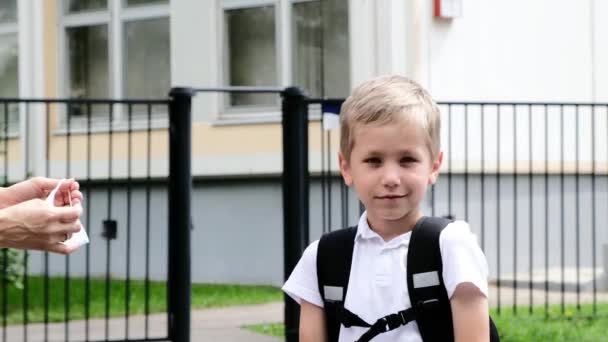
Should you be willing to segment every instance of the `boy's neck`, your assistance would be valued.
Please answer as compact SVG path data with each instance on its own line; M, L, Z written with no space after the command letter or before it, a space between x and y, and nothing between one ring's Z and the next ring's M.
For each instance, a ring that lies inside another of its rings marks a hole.
M416 210L399 219L395 220L390 220L376 219L368 215L367 219L369 227L387 242L400 235L410 232L414 227L418 220L423 216L421 210Z

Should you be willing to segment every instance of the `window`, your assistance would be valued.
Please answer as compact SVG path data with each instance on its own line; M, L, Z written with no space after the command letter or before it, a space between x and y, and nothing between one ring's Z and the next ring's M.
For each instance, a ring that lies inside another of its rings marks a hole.
M17 0L6 0L1 2L0 9L0 23L3 24L9 23L10 24L17 24Z
M107 0L67 0L67 5L66 7L67 13L75 13L85 11L98 10L102 10L107 8Z
M94 25L90 26L76 27L67 29L67 43L69 54L68 62L70 79L69 80L70 86L69 97L74 98L107 98L109 89L108 84L108 32L106 25ZM71 114L76 115L83 114L84 108L80 107L72 107ZM95 111L102 109L95 107Z
M268 5L259 7L225 10L225 18L227 34L227 53L229 69L228 77L232 86L263 86L274 85L278 84L276 65L275 6ZM271 94L263 95L257 95L244 93L231 95L230 102L231 106L254 105L271 105L276 102L276 96Z
M223 0L223 14L224 84L231 86L281 86L296 85L302 87L311 97L346 97L350 87L350 70L348 22L348 1L340 0ZM264 108L278 105L277 95L241 94L227 95L226 105L231 108L249 108L253 106ZM291 19L288 27L280 26L283 21L281 8L288 8ZM285 47L280 42L285 34L289 43Z
M297 2L293 4L292 25L292 35L293 77L294 83L306 90L308 95L312 97L329 97L336 98L348 96L350 84L348 28L348 1L338 0L319 0L313 1Z
M166 98L170 88L170 49L169 0L62 0L63 47L65 68L64 91L67 96L78 98ZM110 119L108 106L91 106L91 114L94 119L107 123ZM88 109L86 106L72 106L68 114L73 118L86 117ZM113 111L113 121L126 120L126 110L116 107ZM166 108L154 107L152 111L166 112Z
M125 95L129 98L163 98L167 96L170 86L170 52L169 21L168 17L133 21L125 23L123 44L124 42L125 78Z
M19 97L19 67L18 31L17 8L17 0L2 1L0 5L0 97L11 98ZM6 106L6 108L3 103L0 109L0 134L4 134L8 119L8 129L12 132L19 130L19 124L18 105L13 104Z

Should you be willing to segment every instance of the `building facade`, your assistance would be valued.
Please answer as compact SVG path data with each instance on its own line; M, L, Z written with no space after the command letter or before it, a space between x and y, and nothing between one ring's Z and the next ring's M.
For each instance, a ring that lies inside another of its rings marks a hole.
M457 7L455 12L437 17L434 2L422 0L208 0L15 0L5 1L0 10L0 96L30 98L166 98L170 87L267 86L276 87L301 86L310 97L341 98L360 82L376 75L398 73L421 82L439 102L490 101L608 103L608 25L600 16L608 11L608 4L601 0L569 1L443 1ZM193 104L192 172L195 179L193 199L193 280L203 282L281 283L282 279L281 117L279 96L269 95L202 93L196 95ZM162 180L168 173L168 149L166 107L135 108L92 106L21 106L8 104L0 121L9 123L8 138L4 140L3 173L10 183L32 174L92 180L89 216L92 258L111 260L113 276L123 277L126 246L124 226L144 234L144 187L133 184L133 214L126 223L124 182L110 193L95 180L158 179L152 190L154 242L152 252L163 261L166 254L166 194ZM531 165L534 173L565 171L600 175L600 187L608 171L606 134L584 141L578 151L567 147L562 158L556 144L547 145L548 155L539 135L527 140L531 152L516 152L516 127L532 131L532 127L523 122L503 127L503 140L478 141L501 154L507 162L497 163L490 152L463 153L462 142L483 135L483 128L474 125L461 135L444 129L443 136L453 147L444 168L477 179L482 172L516 175L518 165ZM310 128L310 171L315 176L328 166L334 173L338 170L335 159L325 165L319 109L312 109ZM313 179L311 198L311 239L319 237L321 183ZM112 254L100 236L101 223L110 214L118 223L118 238L112 241ZM79 250L70 265L72 274L83 274L85 267ZM30 272L43 272L41 256L32 254ZM62 273L65 266L60 257L52 256L51 272ZM355 223L358 212L355 196L351 194L349 223ZM133 263L142 262L144 246L132 245ZM339 135L329 135L330 152L335 155ZM563 126L572 128L578 116L567 114ZM164 279L167 270L165 266L155 268L154 278ZM551 132L560 132L553 120L541 122ZM597 127L606 127L607 118L598 112ZM93 140L94 154L86 152L87 138ZM336 215L330 221L334 228L344 224ZM590 135L591 126L581 126L580 135ZM499 116L490 116L486 124L494 127ZM506 221L501 229L508 233L513 221ZM127 139L132 139L132 151L125 151ZM105 263L91 271L102 274ZM508 260L503 269L512 270L513 263ZM482 222L472 227L480 235ZM516 114L505 114L509 123ZM340 203L330 204L339 212ZM608 243L608 235L597 237ZM153 145L146 145L151 133ZM26 112L30 120L21 119Z

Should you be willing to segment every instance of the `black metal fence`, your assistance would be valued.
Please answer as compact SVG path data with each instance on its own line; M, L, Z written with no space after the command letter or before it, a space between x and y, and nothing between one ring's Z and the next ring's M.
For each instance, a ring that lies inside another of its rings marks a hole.
M159 340L188 341L190 332L190 200L191 185L190 164L190 109L192 90L174 87L167 99L149 100L17 99L0 99L2 129L0 133L0 173L5 187L34 175L58 178L76 178L80 183L85 200L82 220L91 242L68 257L38 252L2 251L3 274L17 273L17 283L1 282L1 307L2 341L154 341ZM121 265L119 273L114 265ZM165 210L153 209L164 206Z
M168 100L87 100L1 99L4 121L0 134L0 166L5 186L35 174L57 177L74 177L80 180L86 201L83 219L92 243L69 257L31 253L16 256L22 260L23 290L16 290L5 281L0 285L3 340L120 341L189 340L190 308L190 102L194 92L212 91L281 93L282 97L283 135L284 272L289 275L313 235L354 224L362 209L353 193L341 183L336 160L337 134L331 127L342 100L310 100L297 89L173 89ZM469 222L488 258L492 286L491 303L499 312L508 306L516 313L518 306L525 305L530 313L539 305L548 316L551 305L557 305L562 315L570 302L578 310L587 310L583 303L590 302L588 314L598 314L598 302L607 300L598 283L602 249L608 238L602 223L608 221L608 104L512 103L442 103L442 143L446 156L440 180L429 192L424 211L432 215L449 215ZM297 337L297 305L286 297L285 315L287 340ZM162 162L168 155L153 142L163 139L169 140L169 165ZM13 252L2 251L5 275ZM116 263L124 264L124 273L116 274L110 271ZM158 214L162 206L167 207L167 222ZM25 137L37 137L45 143L32 144ZM93 310L103 313L103 319L92 319ZM51 310L59 300L64 309L59 312ZM134 308L138 296L143 306ZM152 244L169 240L167 245Z
M602 279L602 262L606 276L607 260L602 261L602 254L608 255L608 232L605 228L608 213L608 103L511 103L453 102L440 104L442 115L442 147L445 157L438 183L429 190L423 210L427 215L446 216L468 221L487 257L490 270L490 304L500 313L507 307L514 312L541 310L547 316L554 314L562 315L569 311L592 315L599 314L598 302L608 302L607 281ZM356 224L363 209L352 191L345 187L339 175L337 159L338 131L334 129L342 99L324 100L309 99L294 90L284 95L283 120L284 144L284 182L285 238L285 276L289 275L309 241L309 234L315 239L325 232ZM286 337L289 342L297 339L298 307L290 298L286 298Z

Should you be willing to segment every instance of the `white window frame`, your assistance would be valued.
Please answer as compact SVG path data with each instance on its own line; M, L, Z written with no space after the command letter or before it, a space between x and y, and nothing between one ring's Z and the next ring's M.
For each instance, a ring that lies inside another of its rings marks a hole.
M229 65L226 40L227 36L227 30L225 26L224 15L225 10L250 8L271 5L275 6L275 25L277 72L277 84L267 86L285 87L293 85L293 61L292 10L293 5L298 3L313 2L323 0L221 0L218 12L218 27L219 37L217 46L221 85L229 86ZM217 119L214 123L218 125L229 124L280 122L281 118L280 106L267 107L259 106L252 107L246 106L229 106L227 95L218 96L218 106L219 110ZM320 109L312 108L311 118L320 118Z
M124 84L126 75L124 73L124 45L123 28L126 23L140 20L166 18L170 18L170 0L166 3L132 6L127 8L125 0L107 0L108 8L68 14L65 8L65 0L57 0L57 11L59 27L58 45L59 49L58 68L59 72L57 78L60 97L69 97L68 91L69 87L69 66L66 33L69 28L93 26L98 25L107 25L108 33L108 99L124 99ZM127 130L128 113L119 105L115 105L112 112L113 130ZM86 130L87 124L87 118L70 118L70 131L77 132ZM147 120L133 111L132 122L132 130L147 129L148 125ZM94 131L105 131L109 130L107 118L91 118L91 126ZM166 115L153 115L151 126L155 128L164 128L168 127ZM58 117L59 133L66 130L67 113L63 109Z

